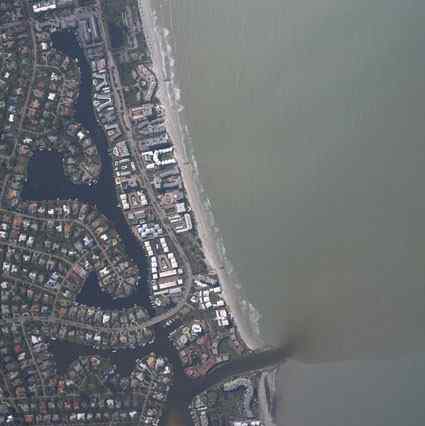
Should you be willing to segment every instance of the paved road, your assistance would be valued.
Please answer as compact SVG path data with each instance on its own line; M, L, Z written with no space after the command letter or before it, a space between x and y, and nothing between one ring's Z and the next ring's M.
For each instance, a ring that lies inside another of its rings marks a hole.
M174 307L163 313L135 325L117 328L97 327L82 322L60 319L55 317L41 318L25 317L1 320L0 323L10 323L19 320L25 321L36 320L63 324L96 332L127 331L148 328L174 317L185 305L191 293L194 278L190 262L171 225L164 211L158 203L157 197L137 148L137 141L134 136L129 117L127 107L119 93L123 93L123 87L117 72L110 78L115 106L121 106L118 110L121 125L124 130L124 134L129 144L129 147L139 175L143 178L144 188L157 217L158 221L166 234L172 242L183 267L184 273L184 289L182 297ZM89 227L78 219L60 218L51 218L59 222L67 222L72 221L83 227L96 242L115 274L120 277L119 273L114 269L112 261ZM34 59L32 77L24 107L24 111L26 110L30 95L35 79L37 60L33 22L30 20L31 35L34 45L33 51ZM98 0L98 14L101 32L104 40L108 40L100 9L100 4ZM42 218L20 213L10 210L0 208L0 211L16 214L33 219L44 221L51 220L50 218ZM116 69L113 57L110 51L110 46L107 46L108 57L108 66L110 70ZM19 131L23 129L24 113L19 126ZM5 243L12 246L12 243Z
M175 307L164 313L154 317L143 324L148 327L167 320L174 316L178 313L185 304L190 295L193 284L193 274L191 266L187 256L174 231L170 224L164 211L158 203L157 196L148 176L144 165L137 148L137 141L134 134L133 129L127 130L131 122L128 112L128 108L125 104L125 100L120 95L123 91L122 84L118 73L113 73L116 67L109 43L104 22L102 18L100 1L98 0L97 4L100 29L103 38L106 42L108 65L110 72L110 80L114 102L118 112L121 126L124 130L125 137L128 142L132 158L134 161L137 169L137 173L143 178L144 188L148 196L149 200L164 231L172 242L183 265L184 273L184 289L183 296Z
M94 233L92 229L83 222L75 218L53 218L33 216L28 214L17 212L17 211L0 208L0 212L3 212L43 222L52 221L64 223L72 223L76 224L80 226L88 233L95 243L101 252L103 257L107 260L108 265L111 269L116 277L118 281L122 282L121 272L116 269L114 263L106 251L97 237ZM51 253L47 252L38 252L47 255L58 258L67 263L73 265L74 263L66 259ZM10 242L5 242L0 244L10 245L23 250L35 251L36 250L31 250L26 247L23 247Z

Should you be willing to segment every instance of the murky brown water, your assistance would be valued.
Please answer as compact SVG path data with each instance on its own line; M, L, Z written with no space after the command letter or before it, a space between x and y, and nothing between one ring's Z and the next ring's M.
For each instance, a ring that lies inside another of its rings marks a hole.
M425 57L423 53L425 2L418 0L265 0L261 2L254 0L159 0L163 23L172 28L177 51L177 73L193 135L196 158L229 254L243 284L243 292L261 311L263 336L272 342L280 338L285 329L303 330L305 352L314 360L336 360L398 357L424 348L425 243L423 183L425 179ZM424 422L419 389L425 377L425 355L418 354L393 363L366 361L315 367L314 371L300 367L290 389L297 392L283 418L290 426L317 424L326 426L335 424L372 426L404 424L415 426ZM327 404L345 394L351 395L344 400L345 408L326 409ZM362 398L360 388L369 389L371 376L377 384L368 398ZM308 378L316 377L327 393L319 391ZM367 408L375 401L379 411ZM341 372L340 380L335 377L335 371Z

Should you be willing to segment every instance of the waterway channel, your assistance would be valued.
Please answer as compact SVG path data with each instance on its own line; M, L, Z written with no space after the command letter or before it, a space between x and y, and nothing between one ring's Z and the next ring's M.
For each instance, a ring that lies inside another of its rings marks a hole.
M75 199L93 205L112 222L123 242L128 256L138 265L140 272L139 284L136 293L127 298L115 299L100 290L95 273L91 273L76 301L80 303L105 309L123 309L136 304L145 307L153 316L153 310L149 303L147 284L146 263L141 245L132 233L119 207L114 184L111 159L104 133L96 119L91 100L92 82L90 67L75 34L69 31L54 32L51 36L54 48L79 61L81 74L80 91L75 107L76 113L75 119L87 129L96 145L102 162L102 171L95 185L73 185L64 174L61 155L51 151L42 151L34 153L29 163L28 178L23 193L23 199L27 201L36 201L54 199L68 200ZM192 380L186 377L179 359L177 352L168 339L169 329L158 324L155 328L155 342L150 345L133 349L110 351L98 351L86 346L56 341L52 342L50 348L55 357L59 371L65 371L72 361L81 356L95 353L110 358L117 366L120 373L127 376L134 367L136 359L153 351L168 358L173 365L175 372L175 381L170 393L169 403L161 424L167 425L176 424L176 420L191 425L191 420L187 409L190 402L195 395L229 376L275 364L285 356L281 350L268 351L239 360L223 364L206 377L199 380Z

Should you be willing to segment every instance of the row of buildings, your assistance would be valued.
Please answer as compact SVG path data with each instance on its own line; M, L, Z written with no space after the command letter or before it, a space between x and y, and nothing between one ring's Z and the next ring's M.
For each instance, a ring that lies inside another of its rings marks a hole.
M28 136L23 139L21 147L25 147L28 151L28 155L34 152L40 151L51 150L55 151L63 157L62 161L65 175L73 184L84 184L91 185L96 183L102 169L102 165L97 148L89 132L82 127L81 124L71 121L65 121L60 131L51 131L39 137Z
M182 318L183 324L170 334L170 338L176 348L187 375L191 377L205 376L212 368L220 363L228 360L235 356L239 356L245 353L247 349L241 342L234 325L229 308L223 298L222 289L215 275L198 275L194 281L195 285L191 294L190 303L194 308L194 312Z
M72 6L76 2L73 0L33 0L32 3L32 10L34 14L41 14L47 12L54 11L61 8L64 8Z
M22 213L10 213L2 212L0 216L0 235L1 307L2 318L28 318L43 320L49 327L49 336L53 337L60 336L64 339L105 348L115 346L132 347L148 343L153 337L151 330L137 326L148 318L148 314L142 307L134 306L120 312L81 305L75 301L91 271L98 270L98 281L101 288L117 297L132 294L136 288L139 272L136 266L132 266L127 259L115 231L110 230L109 224L104 217L77 201L66 203L51 203L46 207L45 203L28 203Z
M21 33L17 24L12 33L0 31L1 53L7 47L12 55L0 57L0 74L5 82L0 84L2 108L14 116L6 115L5 129L0 132L1 167L5 156L15 154L17 159L0 170L1 209L0 218L0 394L0 424L50 425L79 424L147 424L157 425L173 379L172 367L165 358L152 354L138 360L131 374L120 374L110 360L111 349L142 347L153 340L153 332L141 326L148 318L147 312L139 306L108 310L79 304L76 300L88 278L97 270L99 288L113 297L121 298L134 293L140 272L133 262L129 261L121 240L109 221L94 208L77 201L23 202L21 196L27 173L28 161L34 151L52 149L63 154L65 173L76 183L94 183L100 172L99 155L88 132L68 118L74 114L73 105L78 95L79 72L75 62L54 51L47 36L50 29L39 21L35 26L37 66L34 70L34 84L30 93L20 80L27 85L32 81L33 53L28 25ZM105 359L101 355L78 358L63 374L57 371L53 347L55 340L87 346L109 352ZM109 89L100 83L95 101L101 102L98 112L102 114L102 123L109 126L107 136L111 137L117 127L113 110L102 104ZM57 1L30 2L36 17L43 16L71 2ZM19 114L29 92L27 115L24 122ZM23 70L28 60L28 73L23 75L19 69ZM11 79L13 70L18 79L12 84ZM78 72L67 73L67 68Z
M13 248L21 253L25 251L46 256L57 264L66 264L67 280L78 282L86 277L88 273L93 270L99 271L99 279L101 288L116 297L128 295L135 289L138 277L138 269L127 258L121 241L117 233L111 226L107 219L94 208L75 200L67 202L52 202L48 203L38 202L21 203L19 213L0 212L0 225L2 229L0 237L8 246L8 250ZM46 270L38 269L36 276L20 275L22 279L28 279L44 284L47 288L58 289L52 284L48 285L50 275L57 273L62 275L64 271L56 270L51 265ZM80 290L79 286L69 285L69 289L65 283L61 288L64 298L68 288L70 295L75 295ZM24 274L28 271L19 265L14 266Z
M184 185L180 168L184 164L178 164L174 144L168 133L165 112L157 97L157 79L152 71L152 63L141 58L137 60L131 55L116 55L124 86L124 92L137 148L137 154L144 166L158 202L187 253L194 271L205 260L202 248L197 242L199 237L194 226L192 212ZM224 299L222 288L215 272L196 275L187 306L193 309L181 310L174 319L181 321L181 325L170 334L170 339L177 350L186 375L194 378L204 376L215 366L231 358L240 356L249 351L239 335L228 307ZM174 268L169 266L162 274L163 282L154 280L162 275L156 273L161 262L167 264L169 242L160 226L142 226L143 237L150 235L150 241L145 242L145 249L150 260L150 268L152 272L152 288L158 304L162 301L166 306L170 291L179 293L179 287L168 276ZM135 103L134 91L139 95ZM123 149L119 151L128 154L128 149Z
M18 132L25 110L25 104L30 85L33 69L33 53L31 36L28 25L26 21L23 8L20 1L14 0L13 4L16 8L11 7L11 11L19 11L19 13L10 13L11 21L5 22L0 30L0 150L0 156L10 156L14 152L16 145ZM8 15L0 13L0 18Z
M34 83L31 90L31 96L27 105L24 124L26 128L34 132L41 132L47 128L56 128L58 121L64 117L70 119L74 113L74 105L79 93L79 71L78 64L73 60L50 48L50 45L42 41L45 34L43 31L36 31L37 47L41 52L39 61L46 65L36 67Z
M157 425L173 379L173 369L165 358L152 353L137 360L135 367L127 378L120 375L115 364L100 355L84 356L78 358L62 373L58 372L47 340L43 335L42 327L35 322L27 325L15 324L0 327L0 350L2 369L0 380L0 423L27 425L100 424L120 422L130 425L148 424ZM87 395L83 398L75 396L82 393Z
M90 56L90 63L93 81L93 105L95 109L97 117L103 128L107 137L108 144L112 144L122 136L122 131L113 99L112 89L110 82L110 77L107 71L107 64L104 49L100 47L96 49L88 49L88 52L93 56Z
M149 260L151 284L151 292L156 303L162 305L161 297L169 297L177 300L182 291L183 281L182 277L184 273L177 255L174 250L151 206L140 175L138 171L127 140L123 137L123 130L117 116L117 107L111 85L112 75L106 57L101 55L101 49L99 47L93 56L89 48L87 51L92 70L94 91L93 102L98 119L106 133L108 142L112 147L113 172L120 206L135 234L142 243ZM191 218L182 219L174 214L168 218L178 233L191 229ZM175 165L176 161L170 157L170 161L163 160L161 166L174 165L174 169L162 170L163 179L169 179L168 185L171 189L171 179L174 172L178 176L178 170ZM145 113L155 114L155 119L163 116L163 109L158 105L150 105L150 107L141 106ZM183 191L180 198L184 198ZM181 203L181 208L185 203ZM139 114L143 113L139 110Z

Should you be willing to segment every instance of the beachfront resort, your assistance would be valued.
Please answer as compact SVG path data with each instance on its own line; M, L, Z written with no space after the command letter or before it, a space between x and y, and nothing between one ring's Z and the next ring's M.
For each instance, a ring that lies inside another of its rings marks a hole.
M0 377L0 424L90 424L157 425L166 418L168 399L176 396L178 385L187 392L219 366L252 354L227 303L222 280L204 249L192 203L182 172L182 158L169 130L170 118L158 92L163 82L156 72L143 15L143 2L128 0L0 0L0 217L0 347L2 373ZM260 426L255 376L237 377L196 398L190 408L195 425L224 424ZM208 404L213 392L216 397L214 404Z

